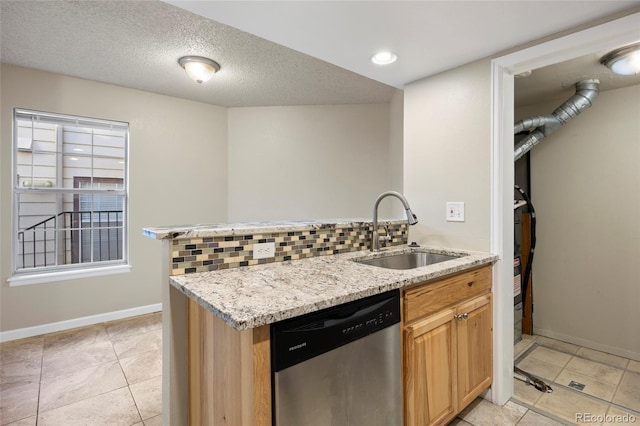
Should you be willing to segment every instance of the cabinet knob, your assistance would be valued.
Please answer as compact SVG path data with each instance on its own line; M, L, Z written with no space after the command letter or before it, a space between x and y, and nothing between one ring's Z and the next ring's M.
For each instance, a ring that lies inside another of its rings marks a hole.
M460 314L454 315L454 318L458 320L464 320L468 319L468 313L464 313Z

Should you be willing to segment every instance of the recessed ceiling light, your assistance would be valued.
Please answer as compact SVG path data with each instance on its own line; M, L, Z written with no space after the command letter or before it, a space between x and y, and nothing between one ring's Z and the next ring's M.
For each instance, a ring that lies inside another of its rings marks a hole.
M615 73L621 75L632 75L640 73L640 43L636 43L634 44L617 49L610 52L601 58L600 62L611 69Z
M371 57L371 61L375 64L380 65L387 65L393 63L397 60L397 56L394 53L386 51L382 51L375 54Z

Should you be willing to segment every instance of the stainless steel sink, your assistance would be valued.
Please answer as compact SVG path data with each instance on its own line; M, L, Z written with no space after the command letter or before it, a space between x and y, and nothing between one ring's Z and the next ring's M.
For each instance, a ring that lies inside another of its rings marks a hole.
M439 263L458 258L459 256L446 255L442 254L423 252L411 252L370 259L356 260L357 262L373 266L391 269L406 270Z

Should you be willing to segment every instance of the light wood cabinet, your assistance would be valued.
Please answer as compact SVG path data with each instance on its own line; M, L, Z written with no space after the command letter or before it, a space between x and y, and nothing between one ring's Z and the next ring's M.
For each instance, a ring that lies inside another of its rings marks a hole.
M473 299L458 306L455 314L466 316L459 320L455 320L457 340L457 366L458 398L460 411L470 403L486 389L491 385L493 360L492 353L492 312L491 293Z
M441 423L454 416L457 409L456 356L455 336L453 319L454 309L447 309L441 313L435 314L406 327L404 331L404 345L405 425L429 425Z
M404 311L403 344L404 348L403 367L404 389L404 417L406 426L442 425L451 420L492 383L492 316L490 287L491 279L491 267L487 267L416 287L406 291L403 297Z

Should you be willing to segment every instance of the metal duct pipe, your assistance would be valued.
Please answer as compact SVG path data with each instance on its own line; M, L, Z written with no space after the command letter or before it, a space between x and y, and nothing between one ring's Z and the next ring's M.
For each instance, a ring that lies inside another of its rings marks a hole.
M588 79L576 83L576 92L572 97L567 100L549 115L532 117L517 122L514 127L514 134L529 130L533 130L516 144L514 152L514 161L516 161L524 155L543 139L552 133L564 124L591 106L593 102L597 97L599 92L599 79Z

